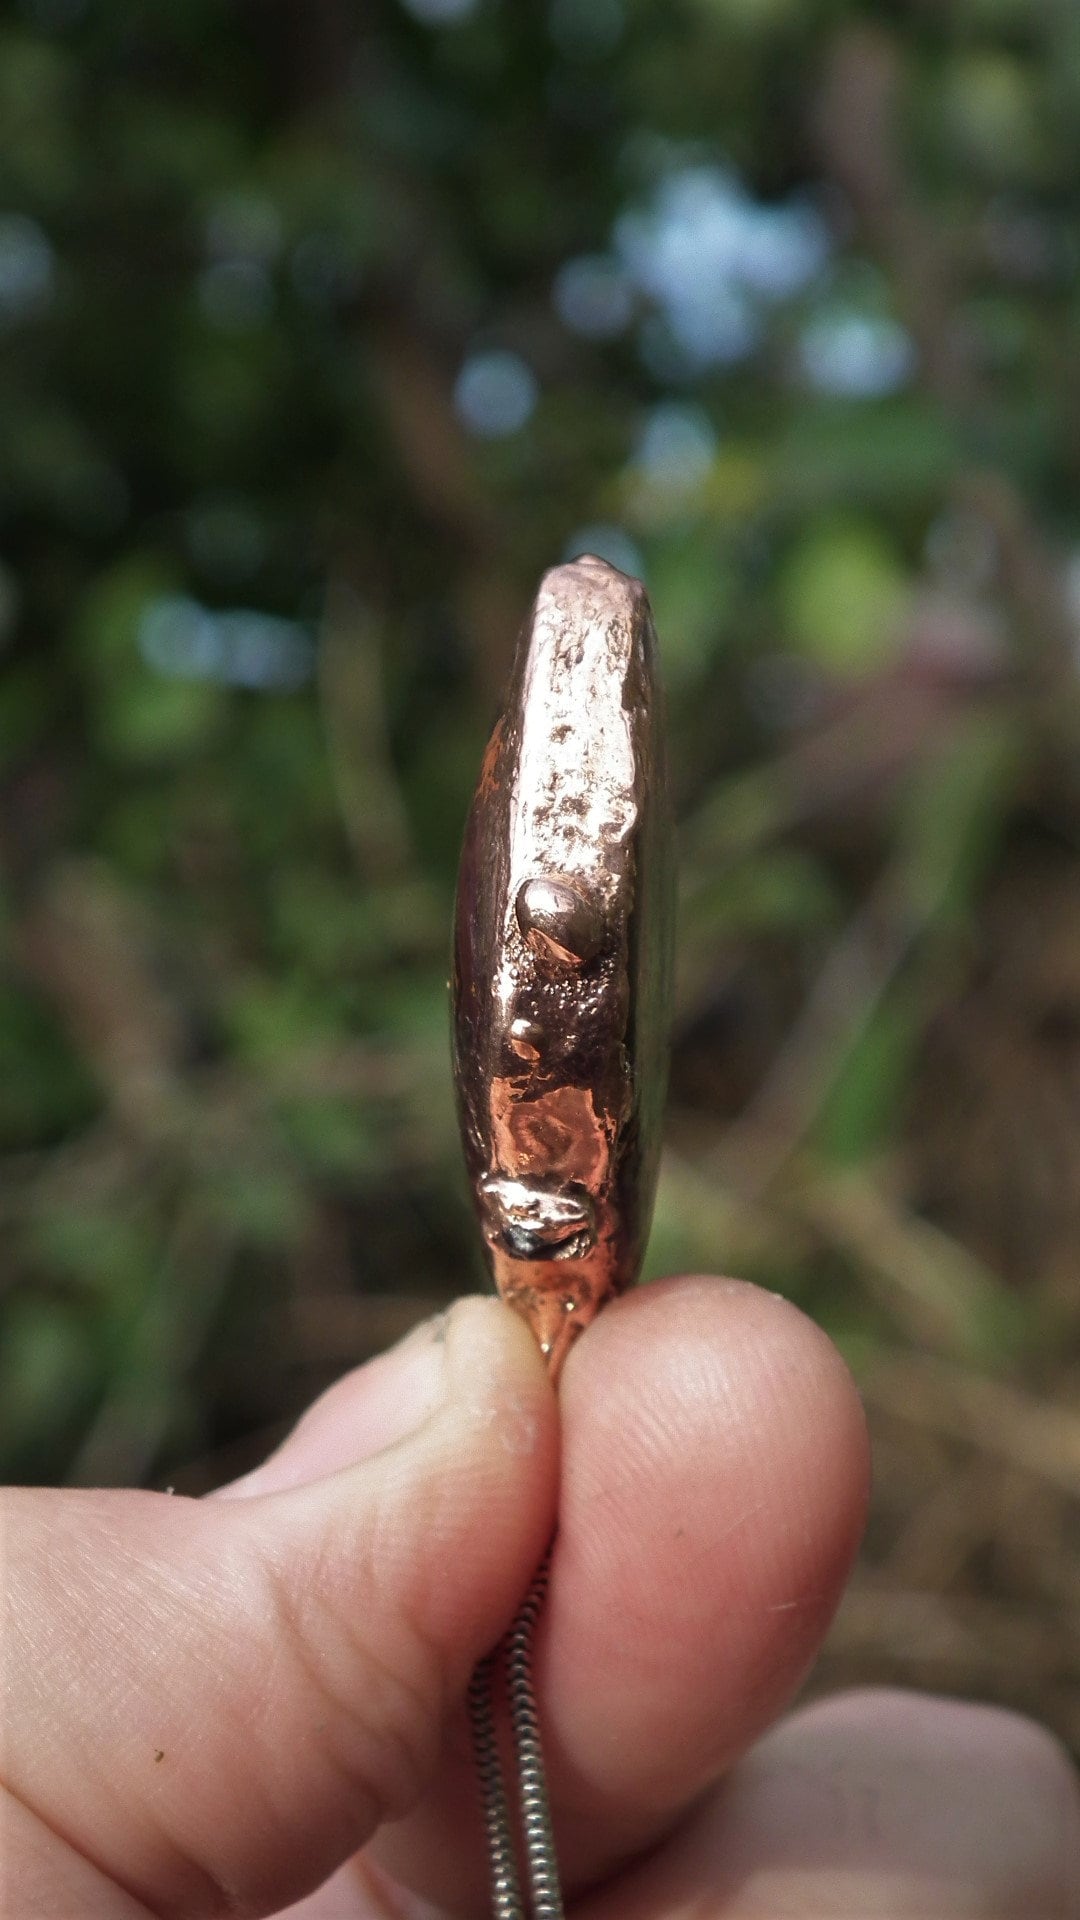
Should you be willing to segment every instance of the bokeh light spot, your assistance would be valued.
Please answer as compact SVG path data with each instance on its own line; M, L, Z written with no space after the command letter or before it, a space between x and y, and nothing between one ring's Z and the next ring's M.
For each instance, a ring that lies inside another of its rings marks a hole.
M154 600L145 608L138 626L138 648L146 664L167 678L205 680L261 691L291 691L308 681L314 669L314 646L310 635L297 623L250 609L215 611L186 596L168 596Z
M224 332L244 332L260 326L269 318L273 304L273 289L269 274L260 262L245 258L233 258L215 262L202 270L198 277L197 288L200 307L209 323Z
M626 23L625 8L621 0L552 0L549 15L549 31L556 48L567 59L583 61L596 60L611 52L621 39Z
M401 0L405 10L418 20L428 25L437 26L458 24L466 20L474 14L477 8L477 0Z
M855 311L825 312L813 316L803 329L799 343L800 366L808 384L816 390L850 398L873 398L893 393L908 383L916 368L916 352L910 336L896 320L884 315L876 316Z
M55 268L55 257L52 245L40 223L21 214L0 215L0 318L15 321L38 311L49 302L53 289Z
M716 457L718 446L716 430L701 407L675 402L665 402L652 409L639 436L633 461L641 476L651 488L666 492L686 493L697 488L708 473Z
M604 340L616 337L625 331L633 316L634 292L625 270L611 255L598 254L578 257L565 262L556 276L553 288L553 300L560 318L570 330L590 339Z
M505 350L490 350L473 354L463 364L454 387L454 404L459 417L471 433L483 438L506 437L520 430L531 417L538 401L538 385L531 368L518 354Z
M674 348L690 371L745 358L760 338L762 310L805 289L824 266L829 254L828 230L811 203L796 199L771 206L755 199L732 172L717 165L678 165L661 179L646 203L623 212L615 224L615 250L632 282L655 303Z
M645 579L645 564L641 550L630 534L618 524L596 523L579 528L565 544L562 557L565 561L573 560L584 554L593 554L632 577Z

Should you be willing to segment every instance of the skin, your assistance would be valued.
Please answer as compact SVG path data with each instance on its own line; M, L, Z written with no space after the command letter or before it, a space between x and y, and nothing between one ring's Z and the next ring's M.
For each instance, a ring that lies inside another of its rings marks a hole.
M682 1278L647 1288L610 1306L569 1355L561 1386L561 1419L535 1346L520 1320L496 1301L470 1301L330 1389L266 1465L216 1498L198 1502L145 1493L10 1491L2 1503L5 1580L1 1912L6 1920L106 1920L288 1913L292 1920L422 1920L486 1910L461 1704L472 1665L506 1627L558 1513L560 1530L538 1666L552 1790L574 1920L1073 1920L1080 1914L1080 1795L1066 1755L1039 1727L1007 1712L896 1693L853 1693L782 1716L821 1643L861 1533L868 1457L861 1409L843 1365L823 1335L787 1303L735 1282Z

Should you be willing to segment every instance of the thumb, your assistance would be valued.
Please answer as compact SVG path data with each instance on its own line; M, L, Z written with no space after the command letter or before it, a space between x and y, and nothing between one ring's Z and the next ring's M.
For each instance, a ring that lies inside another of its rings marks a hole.
M120 1914L200 1915L269 1913L316 1887L388 1817L398 1817L417 1799L435 1764L445 1719L462 1697L473 1665L505 1629L553 1526L557 1445L554 1401L538 1351L523 1323L495 1301L470 1300L331 1392L263 1472L236 1489L247 1497L199 1502L135 1492L7 1492L3 1497L7 1621L2 1640L6 1857L5 1884L18 1912ZM410 1406L421 1415L415 1431L374 1453L389 1407L398 1434Z

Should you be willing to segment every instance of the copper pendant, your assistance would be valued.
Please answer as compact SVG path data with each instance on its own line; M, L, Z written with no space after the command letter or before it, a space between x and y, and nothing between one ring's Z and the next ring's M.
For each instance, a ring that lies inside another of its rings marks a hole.
M671 827L653 625L644 588L603 561L589 555L545 574L518 648L506 708L490 739L466 830L458 883L454 959L454 1069L466 1162L489 1261L500 1294L526 1317L555 1372L574 1337L639 1271L652 1209L665 1081L673 906Z

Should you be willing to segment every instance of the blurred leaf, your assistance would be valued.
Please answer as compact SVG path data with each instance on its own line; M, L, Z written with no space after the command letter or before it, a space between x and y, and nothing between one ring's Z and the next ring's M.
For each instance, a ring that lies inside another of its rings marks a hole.
M894 655L899 642L899 626L909 592L906 574L890 541L874 523L835 519L812 529L799 539L785 560L779 588L786 629L792 641L822 667L845 676L876 671Z
M37 663L28 663L6 670L0 682L0 770L23 761L37 743L48 721L50 709L49 692L45 677Z
M21 194L50 199L73 189L77 178L77 148L72 116L73 77L64 49L8 22L0 31L0 163Z
M359 966L366 969L386 958L386 934L368 891L357 881L353 890L344 890L340 876L304 867L285 867L277 876L272 903L275 924L283 951L330 978Z
M746 519L768 504L771 490L769 469L761 446L725 442L720 448L702 484L702 505L714 518L718 528L723 531Z
M688 942L707 937L736 940L763 933L803 929L835 922L841 899L820 862L794 848L776 848L715 871L707 870L685 881L680 890L679 907L680 940Z
M279 406L289 367L284 345L272 327L254 316L250 325L242 323L238 314L236 333L221 333L193 301L176 355L176 427L182 451L208 481L218 472L243 465L262 437L272 433L274 408Z
M665 681L674 694L698 682L720 646L732 600L733 572L720 545L703 529L678 537L652 539L648 549L648 586L660 640Z
M437 974L401 971L384 981L374 1011L378 1028L412 1046L430 1050L438 1072L433 1067L433 1079L449 1081L448 1039L450 1010L447 973L449 966L449 953L445 967Z
M805 0L694 0L694 4L704 17L714 21L719 26L737 33L751 35L767 35L796 22Z
M145 1198L122 1193L109 1201L90 1194L52 1202L34 1218L29 1241L37 1258L61 1276L97 1293L103 1302L124 1303L141 1298L160 1256L160 1243L155 1223L145 1207Z
M87 1122L100 1105L96 1084L72 1043L45 1007L32 997L0 981L0 1056L5 1064L0 1080L0 1140L20 1149L53 1142L69 1130Z
M100 708L100 727L103 749L118 757L146 764L171 759L199 749L214 737L223 722L225 701L222 691L211 683L154 676L148 669L144 675L127 679Z
M97 1364L82 1314L46 1294L30 1295L23 1293L5 1301L0 1309L0 1471L8 1479L48 1434L69 1425L73 1413L86 1408L97 1382Z
M970 909L990 859L1021 761L1019 733L1013 718L996 711L967 714L944 746L928 756L911 778L902 799L897 827L899 852L897 878L903 901L897 911L913 914L923 942L934 940ZM873 1006L844 1055L818 1121L820 1147L831 1160L852 1164L872 1155L896 1134L904 1119L904 1099L925 1024L936 1003L926 962L912 975L906 975Z
M122 176L137 190L189 195L240 171L243 161L243 136L240 128L229 118L189 99L182 103L164 98L160 89L151 94L144 88L114 88L109 99L108 129L110 145Z
M915 771L901 797L896 830L907 892L918 915L945 921L967 910L983 877L1025 761L1025 736L1016 716L1001 706L973 711L960 720L950 738Z
M954 61L945 87L944 110L946 122L964 158L994 181L1028 180L1043 174L1050 151L1041 117L1034 66L999 50L979 49Z
M824 1159L839 1166L854 1166L879 1156L884 1148L894 1141L905 1119L905 1102L926 1015L925 992L921 981L904 980L874 1008L846 1051L814 1125L814 1141Z
M301 1162L317 1173L348 1182L370 1176L386 1163L387 1134L374 1115L356 1101L323 1096L314 1091L309 1097L292 1099L278 1108L287 1139Z
M240 1154L225 1157L219 1165L206 1168L199 1184L199 1203L208 1222L224 1232L229 1239L251 1248L276 1251L294 1244L303 1230L307 1217L307 1202L298 1170L280 1162Z
M954 431L944 414L918 397L875 402L807 401L781 424L775 438L772 459L772 490L779 503L796 506L801 512L816 511L835 503L845 506L865 504L895 512L917 502L932 503L957 466L959 450Z
M138 647L139 619L148 606L175 584L175 574L155 555L142 552L128 557L98 577L84 598L77 625L77 647L92 687L95 731L105 753L120 760L151 764L170 760L202 748L218 734L226 716L226 696L222 688L209 681L167 678L142 661Z
M334 1043L338 1028L332 1005L301 981L249 980L234 993L227 1011L228 1026L239 1058L264 1069L272 1069L280 1061L300 1051Z

